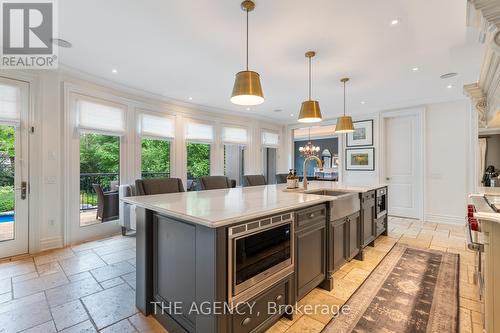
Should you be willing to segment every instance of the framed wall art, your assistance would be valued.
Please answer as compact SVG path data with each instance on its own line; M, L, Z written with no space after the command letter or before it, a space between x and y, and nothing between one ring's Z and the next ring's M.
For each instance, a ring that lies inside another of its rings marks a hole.
M372 146L371 148L353 148L345 150L345 166L346 170L353 171L375 171L374 154L375 150Z
M373 146L373 120L366 120L360 121L353 122L355 132L346 134L347 139L346 146L348 147L369 146Z

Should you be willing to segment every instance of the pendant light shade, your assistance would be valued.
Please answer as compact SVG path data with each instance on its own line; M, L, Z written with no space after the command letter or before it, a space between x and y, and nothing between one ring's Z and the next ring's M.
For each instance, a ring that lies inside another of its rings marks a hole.
M298 121L304 123L311 123L320 122L322 121L322 117L320 109L319 102L317 101L309 100L303 102L301 108Z
M347 81L349 81L349 78L342 78L341 81L344 85L344 111L343 116L340 116L337 120L337 122L335 128L335 133L350 133L354 132L354 127L353 123L352 118L351 116L346 116L345 113L346 98L345 97L345 86Z
M231 99L231 102L238 105L257 105L263 103L264 99L261 85L260 81L260 77L258 73L253 71L242 71L238 73L237 72L236 76Z
M316 53L313 51L308 51L305 55L309 60L309 99L303 102L301 108L299 115L298 121L304 123L313 123L322 121L322 117L320 109L319 102L311 99L311 58L315 56Z
M248 20L249 12L255 8L254 1L246 0L241 3L241 7L246 13L246 70L237 73L236 75L231 98L231 102L238 105L251 106L260 104L264 102L264 98L260 81L260 75L256 72L248 70L248 55L249 35Z

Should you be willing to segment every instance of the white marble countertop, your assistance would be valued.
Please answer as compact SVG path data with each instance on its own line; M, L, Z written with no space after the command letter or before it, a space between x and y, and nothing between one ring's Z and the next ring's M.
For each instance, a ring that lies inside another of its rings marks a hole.
M252 219L318 204L336 199L335 197L310 194L298 192L285 192L286 183L277 185L272 185L192 192L188 192L132 197L122 198L124 202L146 208L160 213L169 216L214 228ZM385 186L381 184L361 187L338 184L330 184L334 182L311 181L307 190L331 189L364 192Z
M476 212L474 215L477 219L500 223L500 213L496 213L487 203L484 198L484 195L500 196L500 187L479 187L477 193L469 195L470 198L474 204L476 208Z

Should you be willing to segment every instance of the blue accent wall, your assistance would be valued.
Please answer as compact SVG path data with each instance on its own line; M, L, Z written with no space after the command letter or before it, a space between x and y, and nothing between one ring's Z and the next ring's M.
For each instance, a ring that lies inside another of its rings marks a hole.
M321 152L325 149L329 149L332 155L338 155L338 138L334 138L320 139L316 139L310 140L314 146L319 146L321 149L318 157L322 158L321 157ZM300 155L299 151L299 147L304 146L309 140L304 140L300 141L294 141L294 167L297 171L297 176L302 176L303 172L303 167L304 157ZM314 168L315 164L313 161L309 161L307 167L307 176L311 178L314 174Z

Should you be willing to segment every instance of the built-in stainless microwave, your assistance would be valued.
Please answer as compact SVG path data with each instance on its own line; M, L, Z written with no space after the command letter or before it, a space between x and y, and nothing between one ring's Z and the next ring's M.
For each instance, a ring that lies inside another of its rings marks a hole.
M383 187L385 188L381 188L376 191L376 215L377 219L382 217L387 214L387 188Z
M228 228L228 292L230 300L237 299L241 301L250 297L263 290L281 278L293 272L294 256L294 235L293 213L286 213Z

